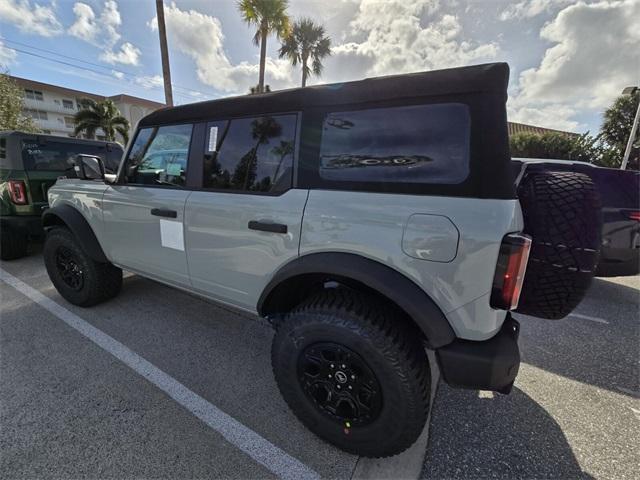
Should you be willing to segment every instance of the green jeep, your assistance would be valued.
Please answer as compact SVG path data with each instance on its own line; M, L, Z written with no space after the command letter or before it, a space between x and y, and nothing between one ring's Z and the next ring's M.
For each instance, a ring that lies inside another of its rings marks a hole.
M47 192L60 176L75 177L74 162L77 154L97 155L102 159L107 173L116 173L123 151L122 147L117 143L96 141L11 131L0 132L0 259L5 260L17 259L26 255L29 239L42 236L41 213L47 206Z

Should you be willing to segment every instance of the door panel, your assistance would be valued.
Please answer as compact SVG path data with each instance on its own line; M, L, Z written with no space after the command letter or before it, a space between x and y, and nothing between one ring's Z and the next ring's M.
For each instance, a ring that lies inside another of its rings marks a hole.
M114 185L107 189L103 198L103 205L106 245L108 250L108 254L114 263L126 268L128 267L167 282L183 286L190 286L185 251L163 246L161 235L161 221L184 222L184 209L186 200L191 192L185 190L136 186ZM159 211L151 213L155 209Z
M203 191L195 192L188 198L185 211L185 236L190 274L193 288L225 302L254 311L260 294L278 268L298 255L301 222L308 191L295 189L278 196ZM269 224L278 224L278 228L262 228ZM282 233L281 225L286 225L286 233ZM259 229L249 228L249 222L258 222L251 225Z

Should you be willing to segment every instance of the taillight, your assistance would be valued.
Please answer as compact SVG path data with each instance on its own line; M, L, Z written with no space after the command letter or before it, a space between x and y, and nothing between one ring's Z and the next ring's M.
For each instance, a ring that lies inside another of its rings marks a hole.
M637 221L640 221L640 211L632 211L628 213L628 215L629 219Z
M493 308L508 310L513 310L517 308L521 292L530 251L531 245L531 238L522 234L508 234L504 238L500 248L498 260L494 277L490 303Z
M23 205L28 203L26 191L26 187L24 181L20 180L8 180L8 186L10 197L12 202L17 205Z

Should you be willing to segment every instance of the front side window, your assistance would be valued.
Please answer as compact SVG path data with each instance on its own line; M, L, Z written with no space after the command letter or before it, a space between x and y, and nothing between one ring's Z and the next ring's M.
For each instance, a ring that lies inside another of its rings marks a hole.
M25 170L30 171L54 171L64 173L68 176L74 175L74 167L76 156L80 154L99 156L103 162L107 173L116 173L119 162L113 156L107 146L103 145L91 145L68 142L62 142L52 141L40 142L33 140L26 140L22 142L22 156Z
M417 105L328 113L324 119L320 152L320 178L332 181L395 183L427 183L454 184L462 182L467 178L469 170L470 117L467 105L454 103L444 104Z
M127 161L125 174L127 183L131 184L152 185L161 185L179 187L184 187L186 180L187 161L191 138L192 125L173 125L156 128L146 128L139 131L135 141L131 148Z
M290 114L235 119L228 122L213 122L207 125L208 139L204 170L204 188L259 192L282 192L290 188L292 179L292 167L295 143L296 115Z

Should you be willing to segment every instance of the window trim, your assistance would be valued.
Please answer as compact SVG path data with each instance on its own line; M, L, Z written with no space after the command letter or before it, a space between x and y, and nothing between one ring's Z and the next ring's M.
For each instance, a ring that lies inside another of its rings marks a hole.
M194 134L199 123L195 122L183 122L174 124L151 125L136 129L135 135L130 143L120 164L116 178L116 182L112 185L119 185L131 187L172 189L179 190L194 190L189 185L189 170L194 168L191 165L191 154L194 144ZM188 125L192 126L189 147L187 154L187 169L185 173L185 182L183 186L157 185L151 184L127 183L125 173L131 151L136 142L141 131L148 129L153 130L152 134L146 144L144 149L145 153L157 135L159 128L166 127Z

